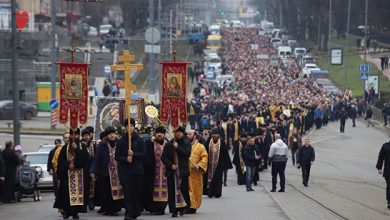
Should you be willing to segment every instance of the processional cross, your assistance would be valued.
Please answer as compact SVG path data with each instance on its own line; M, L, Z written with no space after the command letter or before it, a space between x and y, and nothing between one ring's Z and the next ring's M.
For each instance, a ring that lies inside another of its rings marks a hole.
M128 50L124 50L122 56L118 56L118 62L124 64L113 65L109 66L111 67L111 71L124 71L125 81L126 82L120 81L120 87L124 87L125 89L125 110L128 122L129 151L130 149L131 151L131 142L130 123L130 119L131 113L130 115L131 103L131 96L132 92L136 90L136 86L135 85L131 83L131 70L136 70L138 71L143 70L144 67L143 64L131 64L135 59L135 55L130 55Z

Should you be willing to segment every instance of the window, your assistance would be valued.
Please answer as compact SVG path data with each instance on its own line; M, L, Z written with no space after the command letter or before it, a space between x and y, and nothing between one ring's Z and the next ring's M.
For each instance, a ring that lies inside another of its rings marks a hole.
M48 159L48 154L29 154L31 155L25 155L26 161L30 163L30 165L37 164L46 164Z

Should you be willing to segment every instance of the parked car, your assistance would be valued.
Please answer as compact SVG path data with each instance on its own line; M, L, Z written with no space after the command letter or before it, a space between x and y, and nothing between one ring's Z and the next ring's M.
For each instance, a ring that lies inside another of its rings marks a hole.
M298 47L294 49L294 55L297 59L300 55L302 57L306 54L306 50L307 49Z
M36 105L23 102L20 102L19 108L20 112L20 115L21 119L30 120L34 117L37 117L38 112L37 109ZM4 101L0 101L0 120L12 120L14 115L14 111L13 102L12 100L2 100Z
M27 163L29 163L29 166L34 167L41 167L43 172L43 176L39 179L38 186L40 188L49 188L53 187L53 184L52 177L47 171L47 164L49 152L29 152L23 154Z
M160 31L161 37L162 38L168 38L172 37L173 39L177 38L177 35L168 31L164 30L162 30Z
M37 152L49 152L53 149L54 149L56 145L52 144L42 144L38 147Z
M98 36L98 32L96 28L91 26L90 26L88 31L87 36L91 37L95 37Z
M279 38L272 38L270 41L270 42L272 46L272 47L277 48L278 48L278 47L283 45L281 39Z
M111 24L106 24L104 25L100 25L99 30L99 34L102 35L107 35L113 27Z
M316 64L312 63L306 63L303 68L302 71L303 76L305 77L309 77L312 71L318 71L322 70L318 67L317 66Z

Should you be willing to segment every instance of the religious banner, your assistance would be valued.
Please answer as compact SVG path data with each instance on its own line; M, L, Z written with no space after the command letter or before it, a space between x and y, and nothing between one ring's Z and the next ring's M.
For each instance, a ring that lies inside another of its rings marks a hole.
M88 119L88 64L78 63L63 63L59 63L60 79L60 122L64 124L68 123L68 118L70 118L70 128L75 129L78 127L78 123L82 124L86 124Z
M187 66L191 63L185 62L162 62L162 87L161 110L161 114L160 118L163 123L167 123L170 115L171 125L176 129L179 125L179 119L183 124L187 123L187 110L186 106L187 86Z

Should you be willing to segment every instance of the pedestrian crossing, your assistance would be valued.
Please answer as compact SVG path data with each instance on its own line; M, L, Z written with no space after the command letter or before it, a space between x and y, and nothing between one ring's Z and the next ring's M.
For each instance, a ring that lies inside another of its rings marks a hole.
M322 129L315 129L315 127L314 127L303 137L309 138L311 144L322 142L333 138L337 136L345 136L345 134L339 132L339 123L335 122L331 123L330 122L327 126L323 127L320 128Z

